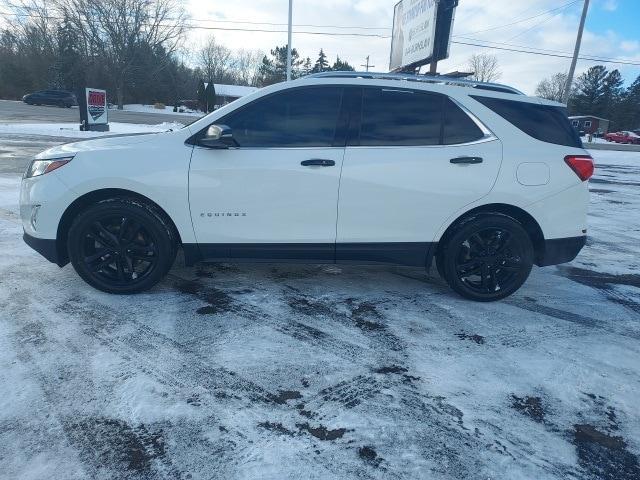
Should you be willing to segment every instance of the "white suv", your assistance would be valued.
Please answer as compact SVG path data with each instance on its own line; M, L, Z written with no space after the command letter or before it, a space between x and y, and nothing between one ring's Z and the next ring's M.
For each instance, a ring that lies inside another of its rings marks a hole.
M179 131L85 141L58 146L39 154L26 171L21 187L21 212L27 244L61 267L70 261L80 276L93 287L112 293L135 293L152 287L168 272L180 247L188 265L202 260L231 262L388 263L429 268L434 260L440 274L457 293L480 302L501 299L516 291L527 278L534 263L542 266L572 261L585 243L589 177L593 174L593 163L570 124L563 105L525 96L511 87L438 77L332 72L270 86L225 106Z

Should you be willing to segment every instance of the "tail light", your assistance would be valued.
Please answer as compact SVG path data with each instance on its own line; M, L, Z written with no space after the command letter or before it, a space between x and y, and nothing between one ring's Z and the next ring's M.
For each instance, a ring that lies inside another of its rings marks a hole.
M576 174L582 181L588 180L594 173L594 166L593 157L586 155L570 155L565 157L565 161L567 164Z

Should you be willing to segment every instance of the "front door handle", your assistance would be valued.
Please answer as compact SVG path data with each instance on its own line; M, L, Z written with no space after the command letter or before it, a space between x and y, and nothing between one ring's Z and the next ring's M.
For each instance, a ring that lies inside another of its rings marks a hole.
M326 167L331 166L335 166L335 162L334 160L322 159L309 159L301 162L302 167L303 166L321 166Z
M478 164L483 162L483 158L479 157L458 157L450 160L450 163L455 164Z

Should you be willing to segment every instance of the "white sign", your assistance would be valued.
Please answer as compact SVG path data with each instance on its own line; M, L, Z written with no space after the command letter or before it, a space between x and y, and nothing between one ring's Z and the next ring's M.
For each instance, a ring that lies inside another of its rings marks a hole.
M106 94L106 90L102 90L93 88L85 88L87 116L87 124L91 125L98 124L108 124L108 112Z
M394 18L390 62L390 72L405 66L428 59L433 56L435 42L436 24L438 8L438 0L402 0L394 7Z

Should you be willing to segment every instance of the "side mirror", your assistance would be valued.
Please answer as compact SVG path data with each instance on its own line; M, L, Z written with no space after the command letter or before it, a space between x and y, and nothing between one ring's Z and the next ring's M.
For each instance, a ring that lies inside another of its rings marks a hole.
M226 149L232 147L237 147L238 145L232 134L231 128L225 125L211 125L207 130L205 135L199 140L198 144L203 147L217 149Z

